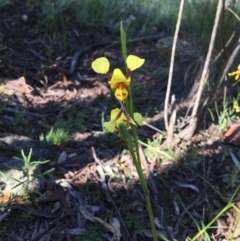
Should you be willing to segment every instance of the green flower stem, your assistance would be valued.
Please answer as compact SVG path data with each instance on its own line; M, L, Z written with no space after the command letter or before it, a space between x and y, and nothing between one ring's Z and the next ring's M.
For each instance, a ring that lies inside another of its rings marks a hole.
M145 178L142 170L139 151L139 147L136 129L136 126L132 125L131 124L131 128L133 133L133 140L130 134L125 125L121 125L119 127L120 129L120 133L124 140L127 145L133 159L134 164L136 167L139 178L142 186L146 201L147 205L147 207L150 219L151 229L152 227L153 241L157 241L157 235L154 220L153 212L151 204L149 192L146 179ZM126 65L127 52L126 41L126 34L124 30L122 22L121 21L120 28L120 37L121 41L122 53L124 61L125 67ZM125 102L128 114L129 114L132 119L134 119L133 112L133 105L132 92L131 85L127 88L128 90L128 97ZM126 74L128 71L127 66L126 68ZM136 153L134 152L134 148L135 146Z
M121 46L123 58L125 66L126 66L127 51L126 42L126 34L124 30L122 21L121 20L120 27L120 34Z
M126 34L124 30L122 21L121 20L120 27L120 36L121 44L122 54L124 62L124 64L126 67L126 74L128 70L126 65L127 53L126 38ZM126 104L127 110L131 118L133 118L133 107L132 96L131 85L127 88L128 90L128 97L125 102Z
M145 178L142 169L141 164L139 151L138 140L136 131L136 127L132 125L133 137L133 141L132 143L132 139L128 130L127 130L125 125L119 125L120 129L121 135L126 143L133 159L134 164L136 167L137 171L143 190L145 197L146 202L149 215L152 232L154 241L157 241L157 235L154 220L153 212L148 188L146 179ZM137 157L134 151L134 146L136 146L135 147L137 155ZM134 144L134 145L133 147L133 142Z
M131 84L128 88L128 101L129 105L127 107L128 112L131 118L133 118L133 104L132 97L132 93Z
M133 113L132 116L130 112L131 106L129 99L128 100L128 97L125 101L126 108L128 113L129 113L129 114L132 119L132 117Z

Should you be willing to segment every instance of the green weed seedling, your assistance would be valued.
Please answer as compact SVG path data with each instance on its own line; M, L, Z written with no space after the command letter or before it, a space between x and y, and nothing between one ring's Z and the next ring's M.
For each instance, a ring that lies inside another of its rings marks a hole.
M57 145L63 144L67 139L69 135L69 132L63 128L55 128L57 129L52 128L51 129L48 133L45 138L46 140L47 141Z
M134 230L138 233L143 233L144 231L143 226L142 228L141 222L139 216L140 215L129 213L131 212L127 212L126 215L126 224L129 229Z
M228 120L229 118L233 113L228 105L228 103L225 103L223 106L223 110L221 111L219 116L218 119L218 124L217 126L221 131L225 129L228 123Z
M240 169L238 167L234 167L230 175L231 176L226 179L226 183L229 184L229 182L232 188L236 188L239 184L240 186Z
M88 241L92 240L97 241L102 241L104 240L102 236L105 232L103 228L100 224L94 223L96 224L93 224L89 225L87 229L81 234L77 236L74 240L75 241Z
M49 160L41 161L31 161L32 155L32 149L30 149L30 153L26 156L23 150L21 152L22 158L14 157L14 159L19 160L24 165L14 166L13 166L5 164L5 165L10 171L16 170L15 175L13 174L7 174L1 171L0 172L1 176L11 181L11 185L12 185L11 189L14 189L18 187L19 187L19 193L25 194L22 196L28 196L31 190L37 193L37 192L33 190L35 185L36 186L40 186L40 179L44 179L44 176L48 174L54 170L52 169L47 171L40 174L36 174L33 172L39 172L38 167L43 164L45 164L50 161ZM17 176L17 174L19 176L19 180Z
M20 215L20 219L23 223L27 223L33 220L34 215L32 210L28 210L30 211L23 212L21 216Z
M235 112L233 107L228 103L233 101L228 101L228 100L223 104L222 111L218 114L217 110L218 119L217 120L215 119L213 111L210 108L208 109L212 122L217 122L217 123L216 127L221 131L225 130L228 124L230 118L237 118L237 117L234 112Z

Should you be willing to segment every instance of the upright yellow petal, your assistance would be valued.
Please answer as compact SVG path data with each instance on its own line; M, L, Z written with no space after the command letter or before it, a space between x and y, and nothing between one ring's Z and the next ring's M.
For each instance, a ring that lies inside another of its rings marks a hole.
M111 80L110 79L109 83L111 87L112 88L116 88L119 83L121 83L125 85L126 87L129 86L130 82L130 78L127 79L124 75L120 69L115 69L113 72L113 74Z
M127 65L128 69L130 69L132 71L140 67L144 64L145 60L133 55L129 55L126 60Z
M108 60L106 57L102 57L98 58L94 61L93 61L91 66L93 70L97 73L101 74L105 74L108 73L110 65L109 61Z

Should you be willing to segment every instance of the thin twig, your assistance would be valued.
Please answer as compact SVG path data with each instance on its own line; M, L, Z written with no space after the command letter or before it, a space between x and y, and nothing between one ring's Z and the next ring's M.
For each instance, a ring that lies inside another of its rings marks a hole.
M238 21L240 21L240 17L231 9L228 7L225 9L227 10L233 14L235 16Z
M178 36L179 31L181 22L182 15L184 4L184 0L181 0L179 9L177 22L174 36L172 50L171 54L171 58L169 72L167 88L165 100L164 109L164 119L165 127L169 136L169 132L168 115L168 105L169 101L170 93L172 82L173 71L174 65L174 61L176 49L177 42Z
M98 158L95 151L94 147L91 147L92 155L96 163L100 165L105 172L107 172L106 168L105 167L102 163L100 159L98 159Z

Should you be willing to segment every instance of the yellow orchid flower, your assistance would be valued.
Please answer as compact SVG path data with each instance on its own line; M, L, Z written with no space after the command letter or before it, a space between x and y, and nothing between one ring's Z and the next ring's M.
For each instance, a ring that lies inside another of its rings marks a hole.
M132 71L140 67L144 64L145 60L133 55L129 55L126 60L126 62L128 70L126 76L125 76L119 68L115 69L113 73L112 77L110 77L109 70L110 64L107 58L103 57L98 58L94 61L93 61L91 66L93 70L97 73L102 74L106 74L110 80L108 83L109 83L112 89L116 89L115 92L115 96L119 101L123 101L128 97L128 93L127 88L130 84L130 80L131 80L129 76L131 72Z
M240 63L238 66L238 69L235 71L231 73L228 73L229 76L234 76L235 74L235 80L238 80L240 77Z
M107 58L105 57L101 57L99 58L98 58L94 61L93 61L91 66L93 70L97 73L102 74L107 74L109 70L110 64Z
M139 68L144 64L145 60L133 55L129 55L126 60L126 62L127 66L130 71L134 71L135 69Z
M116 89L115 93L115 97L119 100L122 101L126 99L128 95L127 87L130 85L130 77L128 78L125 77L120 69L115 69L112 76L111 80L107 83L109 83L111 88L114 89Z
M120 124L124 124L128 130L129 129L131 128L131 127L129 123L132 120L128 119L131 117L127 117L125 113L121 110L118 108L116 108L111 111L110 120L109 122L104 122L103 126L110 132L112 133L115 131L119 131L119 126ZM141 126L143 122L143 119L141 114L139 113L134 113L134 120L137 124ZM133 124L135 124L134 121Z
M237 101L234 101L233 106L233 110L234 108L237 113L240 112L240 108Z

